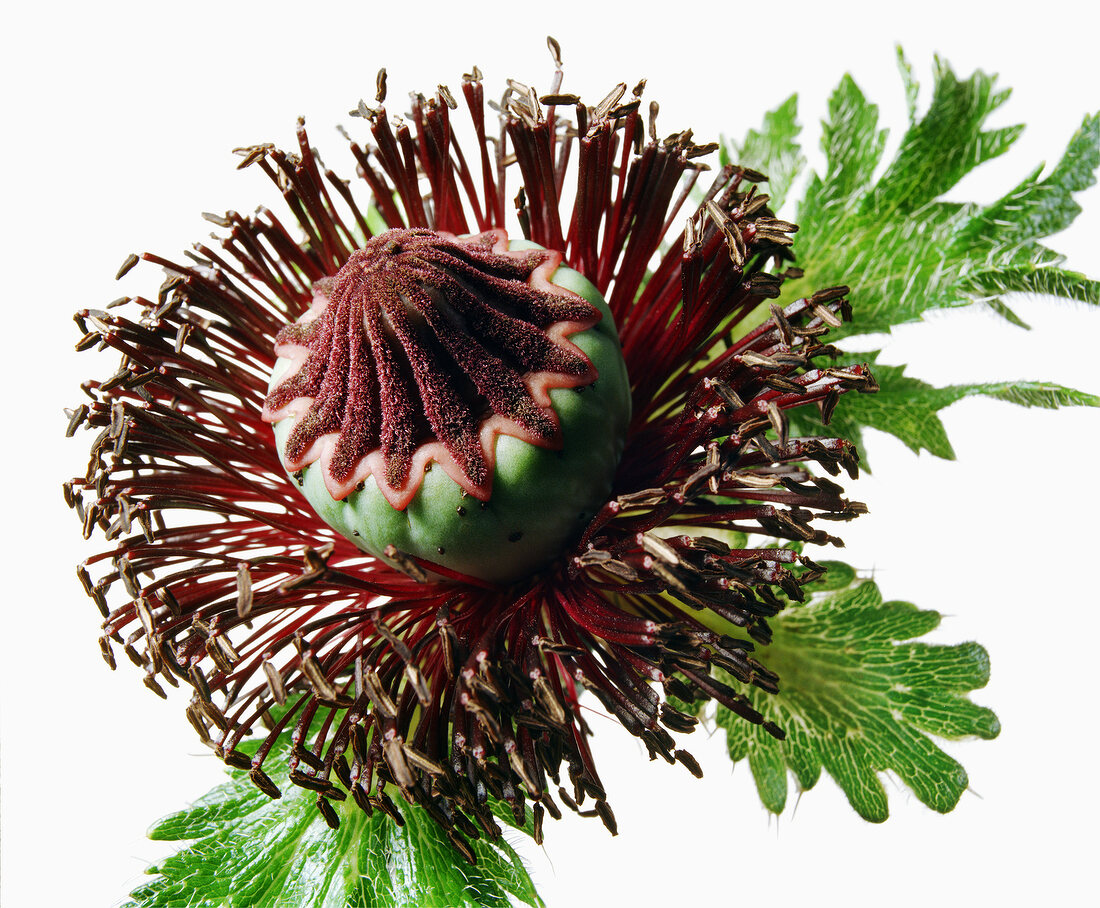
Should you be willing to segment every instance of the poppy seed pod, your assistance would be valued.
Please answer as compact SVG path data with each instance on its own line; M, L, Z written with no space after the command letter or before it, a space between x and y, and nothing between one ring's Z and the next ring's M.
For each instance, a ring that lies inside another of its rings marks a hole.
M580 531L609 494L630 417L629 385L612 317L598 291L578 273L560 263L561 257L524 241L510 245L502 230L462 239L417 230L391 229L366 242L328 283L314 287L314 303L304 316L277 337L278 360L263 416L273 424L283 461L316 511L329 525L378 558L391 548L448 571L494 582L518 580L547 565Z

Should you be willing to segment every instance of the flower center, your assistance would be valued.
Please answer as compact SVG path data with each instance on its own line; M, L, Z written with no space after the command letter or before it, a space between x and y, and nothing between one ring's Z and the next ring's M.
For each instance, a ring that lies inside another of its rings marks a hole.
M494 582L507 582L550 562L578 533L609 493L630 417L629 384L611 312L592 283L561 263L562 256L529 243L509 243L503 229L465 238L423 229L392 229L369 240L332 278L315 283L312 308L276 336L277 362L262 417L273 426L283 463L321 518L364 550L403 566L408 555L430 567Z
M484 501L490 497L496 435L506 434L543 447L561 448L561 426L549 398L549 389L588 386L598 377L590 361L567 337L599 322L600 312L580 296L553 285L549 279L562 257L543 250L509 252L503 230L460 239L426 230L392 229L370 240L330 280L315 286L314 305L300 321L279 332L275 351L290 363L267 397L263 417L268 421L293 420L282 457L291 472L320 461L329 494L343 500L371 475L393 507L404 510L416 492L430 462L435 461L467 492Z

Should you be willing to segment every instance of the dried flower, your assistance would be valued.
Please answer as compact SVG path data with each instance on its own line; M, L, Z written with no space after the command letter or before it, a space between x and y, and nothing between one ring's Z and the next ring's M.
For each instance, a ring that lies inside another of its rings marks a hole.
M615 820L588 747L577 695L585 688L656 756L700 770L673 738L697 723L660 696L717 700L752 723L763 720L737 689L711 675L716 665L742 684L775 691L778 678L753 658L753 642L768 643L768 618L821 571L793 548L730 548L739 531L815 543L839 542L812 521L849 519L864 509L805 464L856 474L857 453L842 439L788 437L786 409L818 403L826 422L840 392L875 387L864 366L831 367L837 351L820 338L848 312L844 287L828 288L760 318L788 274L793 225L774 218L756 172L728 165L709 179L690 130L658 139L655 103L641 113L643 86L619 85L592 108L561 91L560 58L548 94L511 81L499 106L500 134L489 136L480 72L462 79L475 144L462 149L452 128L452 92L414 97L408 125L360 102L372 145L350 144L367 197L323 166L300 121L296 155L265 144L237 150L278 185L291 215L207 216L225 232L188 253L189 265L143 254L168 274L158 293L79 313L80 349L110 346L123 355L116 374L82 386L91 401L72 411L69 432L88 426L96 433L86 474L64 485L88 537L99 528L112 545L78 567L80 580L103 614L102 653L112 668L120 646L156 694L182 682L194 690L186 714L202 739L273 798L280 793L263 768L274 741L292 735L291 780L317 792L319 810L335 826L334 799L401 817L392 794L425 808L469 857L469 837L500 834L488 799L503 799L521 820L530 800L538 840L544 815L594 799L594 813L614 832ZM500 470L501 440L518 438L537 454L512 487L528 497L509 502ZM603 394L601 417L576 430L549 388L579 396ZM508 178L518 172L517 219L527 243L507 247ZM630 395L615 355L584 348L582 334L596 329L613 348L616 327ZM430 510L428 535L385 533L420 507ZM506 513L496 537L462 509ZM544 282L560 261L579 274L562 288ZM253 758L237 746L262 725L267 737ZM528 549L507 522L519 514L537 544ZM269 384L277 351L289 358Z

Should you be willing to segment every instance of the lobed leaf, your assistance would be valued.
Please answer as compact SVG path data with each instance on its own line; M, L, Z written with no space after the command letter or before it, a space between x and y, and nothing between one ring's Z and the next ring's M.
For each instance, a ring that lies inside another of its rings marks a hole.
M1081 209L1072 196L1093 184L1100 161L1100 115L1086 116L1061 159L1044 178L1042 165L990 206L942 201L965 174L1010 148L1021 128L985 129L986 119L1009 97L992 76L979 71L964 80L937 59L931 101L922 117L917 111L918 84L899 49L899 59L910 122L891 161L883 162L887 133L878 126L878 110L847 75L832 93L821 139L826 162L824 175L812 174L795 216L800 225L795 247L803 277L785 283L787 298L804 296L823 286L849 284L855 319L830 335L885 333L895 325L916 320L927 310L981 303L1019 327L1027 327L1003 298L1014 293L1033 293L1100 305L1100 282L1060 267L1061 257L1041 241L1070 225ZM894 434L912 449L950 458L953 451L937 411L965 396L985 395L1029 406L1100 405L1095 396L1039 381L935 387L903 374L903 367L875 367L881 390L877 395L845 395L834 416L832 430L858 444L865 426ZM793 96L766 117L762 128L731 149L754 168L781 173L782 197L792 181L789 163L805 161L797 144L796 100ZM795 429L806 430L814 420L808 414L794 416Z
M953 460L955 455L938 412L964 398L979 396L1001 400L1022 406L1054 409L1065 406L1100 406L1100 397L1048 382L1028 381L963 384L938 388L905 374L903 366L876 364L872 369L881 389L868 395L844 395L838 403L829 425L829 432L862 446L862 429L869 427L894 435L915 453L925 450L938 457ZM809 434L819 431L820 418L816 408L808 407L790 412L791 430ZM863 355L873 363L877 352Z
M994 713L969 701L969 692L986 684L990 672L986 650L971 642L948 647L918 641L939 624L940 615L903 602L884 602L875 583L857 579L851 567L832 561L828 572L847 582L843 587L814 596L807 604L791 604L772 621L774 641L756 655L761 662L780 675L780 692L773 696L751 687L744 690L756 709L787 732L782 742L720 707L715 718L725 731L732 760L747 759L764 807L777 814L786 807L789 770L802 790L814 787L823 770L833 777L859 815L876 823L888 817L888 802L879 774L892 771L924 804L942 813L953 809L968 784L965 769L929 738L996 737L1000 726Z
M283 906L290 908L401 908L421 905L478 906L543 905L518 854L504 839L472 841L478 864L471 866L453 847L434 820L421 808L402 802L403 827L379 811L368 817L350 799L334 805L340 820L339 830L331 830L317 811L314 794L290 784L285 760L275 753L270 765L283 767L272 776L284 795L273 801L254 787L244 772L230 771L230 779L187 808L160 821L150 832L150 838L189 843L149 872L154 878L133 892L128 908Z
M976 213L959 237L960 241L972 243L973 252L994 256L1001 250L1011 251L1013 247L1027 248L1038 238L1049 236L1069 227L1082 210L1072 196L1094 184L1096 170L1100 165L1100 115L1085 116L1081 127L1073 136L1062 159L1045 179L1040 179L1042 165L1038 167L1016 187L999 200Z
M765 167L769 178L768 191L771 200L770 207L774 210L781 208L798 174L805 168L806 160L797 141L801 128L797 121L797 95L792 95L774 110L766 113L762 130L750 130L741 144L731 143L732 150L724 144L720 150L720 161L724 166L733 160L750 167Z
M847 75L832 94L821 140L827 163L824 176L812 174L796 215L800 225L796 248L804 276L785 284L789 297L805 296L818 287L848 283L856 319L833 334L882 332L919 317L927 309L980 303L1018 326L1027 328L1003 298L1022 291L1100 305L1100 282L1059 267L1062 258L1039 241L1067 227L1081 211L1072 195L1092 185L1100 162L1100 115L1087 116L1061 159L1045 178L1041 165L1002 198L987 206L943 202L940 197L973 168L1005 151L1020 133L1018 127L986 131L984 122L1009 96L996 88L995 77L979 72L964 80L937 59L931 103L923 117L916 113L917 84L901 51L898 56L911 121L897 151L877 179L887 135L878 125L878 110ZM831 431L860 445L865 426L893 434L913 450L953 459L954 453L937 411L967 396L982 395L1028 406L1100 405L1098 397L1049 383L1022 381L936 387L904 374L904 366L875 366L881 390L875 395L845 395L833 416ZM778 167L783 188L791 185L790 161L805 161L797 145L796 100L794 95L766 117L762 130L750 132L744 143L731 147L751 165L764 171ZM794 431L815 432L816 413L791 414Z

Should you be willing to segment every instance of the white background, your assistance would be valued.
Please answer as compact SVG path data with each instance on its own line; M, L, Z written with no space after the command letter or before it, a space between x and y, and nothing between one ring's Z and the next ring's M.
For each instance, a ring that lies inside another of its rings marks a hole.
M431 90L479 64L492 97L509 75L545 88L552 70L543 37L552 32L565 50L566 85L594 103L614 82L649 77L648 97L660 99L662 133L692 125L700 141L758 126L763 112L799 90L806 147L815 155L827 92L850 70L898 135L905 117L893 46L900 41L927 90L934 52L965 74L977 67L999 72L1016 93L995 122L1029 124L1014 150L955 194L990 202L1043 160L1053 162L1097 97L1096 26L1070 2L967 4L956 1L893 6L874 4L613 4L395 4L368 14L368 4L186 3L21 4L4 16L3 290L6 367L2 689L3 905L114 905L166 849L142 837L149 823L204 792L222 777L221 765L198 746L177 695L168 705L149 694L128 662L110 674L96 647L98 615L80 589L71 566L92 551L61 502L61 481L84 471L87 437L64 443L62 407L79 402L78 381L114 367L70 352L77 336L69 314L127 293L154 292L160 278L144 267L116 286L113 272L131 250L176 255L209 229L197 213L276 202L259 173L236 174L230 148L265 140L291 146L295 116L305 114L328 163L350 176L349 156L333 128L361 96L372 98L377 67L389 67L392 111L408 89ZM551 908L607 903L704 905L766 899L772 905L956 905L981 897L995 904L1081 904L1095 873L1097 713L1095 697L1097 456L1097 411L1032 412L993 402L963 402L944 416L960 459L951 463L911 454L892 438L869 432L867 448L876 472L850 491L873 511L847 531L849 561L874 575L886 593L948 614L938 640L980 639L992 653L993 681L975 699L997 709L1005 728L998 741L948 744L970 771L972 789L951 816L936 816L890 780L892 818L882 827L860 821L828 778L777 821L760 808L745 766L731 772L720 737L687 742L707 770L705 781L646 759L639 746L594 714L597 757L623 832L613 840L595 820L549 823L546 849L524 849ZM1039 377L1100 393L1095 365L1100 313L1046 300L1016 300L1030 334L976 311L947 313L896 333L884 357L935 383ZM1081 196L1087 213L1054 244L1077 269L1099 276L1100 194Z

